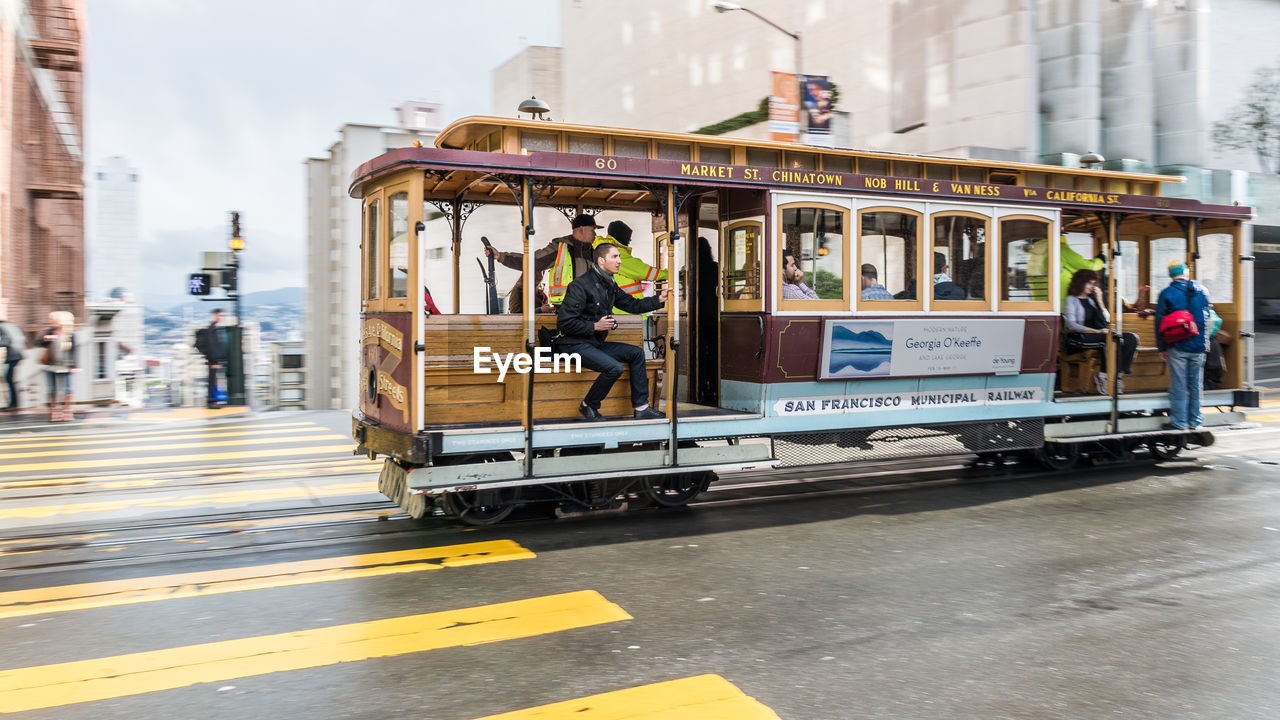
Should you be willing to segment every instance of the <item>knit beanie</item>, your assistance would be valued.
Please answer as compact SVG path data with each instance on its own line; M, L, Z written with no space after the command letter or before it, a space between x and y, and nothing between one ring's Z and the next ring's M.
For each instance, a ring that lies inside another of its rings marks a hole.
M1168 265L1168 271L1170 278L1175 278L1187 275L1187 267L1184 261L1179 259L1171 261Z

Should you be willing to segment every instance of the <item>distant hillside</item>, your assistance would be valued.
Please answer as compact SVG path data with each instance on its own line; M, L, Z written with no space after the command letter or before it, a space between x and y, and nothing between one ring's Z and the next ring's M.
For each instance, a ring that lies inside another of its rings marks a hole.
M250 314L253 308L270 305L281 306L295 306L301 308L305 302L305 289L300 287L287 287L249 293L241 300ZM189 296L171 295L167 296L156 295L147 297L146 307L153 312L167 312L181 315L186 308L198 314L206 313L211 306L210 303L193 300ZM217 304L228 308L232 305L230 300L220 299Z
M305 289L301 287L287 287L275 289L253 292L246 294L242 301L244 305L291 305L302 306L305 301Z

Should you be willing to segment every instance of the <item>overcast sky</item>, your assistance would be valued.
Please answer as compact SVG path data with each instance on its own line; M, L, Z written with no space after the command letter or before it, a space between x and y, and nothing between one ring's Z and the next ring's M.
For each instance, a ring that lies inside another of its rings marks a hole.
M443 103L447 121L466 115L490 113L491 71L528 45L559 45L558 0L475 0L466 3L429 0L255 0L91 0L89 6L85 129L88 172L109 156L124 155L140 174L139 221L144 250L144 301L182 294L187 273L197 270L201 250L226 250L229 210L240 210L246 246L244 291L305 285L305 210L304 159L322 155L337 138L336 129L348 122L391 124L394 107L409 98ZM88 235L93 238L93 215L88 215Z

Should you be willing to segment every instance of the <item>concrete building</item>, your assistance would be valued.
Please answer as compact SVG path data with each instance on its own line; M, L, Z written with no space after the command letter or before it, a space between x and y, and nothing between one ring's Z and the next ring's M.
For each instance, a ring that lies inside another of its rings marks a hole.
M271 346L271 370L270 391L266 406L276 410L299 410L306 409L307 369L304 342L273 342Z
M346 194L353 172L360 164L390 149L410 146L415 139L428 146L442 127L442 109L438 104L409 102L395 109L398 126L345 124L339 130L340 139L331 146L325 156L306 160L307 198L308 276L305 329L306 357L310 358L306 396L308 409L337 409L354 407L358 382L356 362L359 306L361 203Z
M1082 154L1093 151L1108 158L1104 167L1184 175L1188 181L1165 192L1212 202L1250 204L1260 211L1254 235L1280 240L1280 176L1257 173L1257 161L1247 154L1217 149L1209 138L1213 122L1227 117L1257 68L1277 62L1272 35L1280 23L1280 4L1272 0L881 0L754 0L749 8L799 35L800 42L742 11L717 13L711 1L653 0L644 4L561 1L564 108L552 108L556 120L687 132L754 109L770 92L770 71L793 72L798 58L806 74L827 75L838 88L837 118L844 114L838 145L894 151L1075 165ZM1280 282L1258 274L1258 297L1280 297ZM767 122L733 133L749 137L767 138Z
M90 189L90 204L93 209L93 227L87 250L87 289L90 297L96 300L108 299L118 287L139 302L143 300L141 241L138 228L138 173L124 157L113 156L94 169Z
M563 108L563 95L561 85L561 49L557 47L531 46L525 49L495 69L492 74L492 113L498 116L516 117L516 110L522 101L534 97L547 103L551 108L550 119L557 119Z
M82 61L86 14L81 0L0 0L0 316L22 327L31 335L43 327L51 310L67 310L84 319L84 226Z

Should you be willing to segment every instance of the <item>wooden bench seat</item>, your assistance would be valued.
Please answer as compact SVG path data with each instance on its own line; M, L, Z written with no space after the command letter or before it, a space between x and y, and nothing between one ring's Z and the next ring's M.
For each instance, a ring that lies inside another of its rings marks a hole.
M1168 365L1160 357L1156 345L1155 330L1153 318L1139 318L1136 314L1126 313L1123 318L1122 331L1136 333L1139 340L1132 373L1123 377L1124 391L1128 393L1139 392L1162 392L1167 390L1169 382ZM1070 354L1059 350L1059 370L1060 388L1063 392L1098 394L1093 378L1094 373L1105 371L1105 359L1102 350L1091 349L1078 353Z
M499 383L496 367L490 375L474 373L474 348L489 347L488 353L525 352L523 319L518 315L433 315L425 321L424 420L427 425L467 423L522 422L526 412L525 375L510 371ZM534 419L578 418L578 405L599 373L585 368L581 373L534 374ZM628 416L632 413L629 370L625 370L600 408L603 415ZM609 334L610 341L642 346L644 319L638 316L618 316L619 327ZM662 360L650 360L646 362L651 401L655 401ZM537 316L535 326L554 329L556 317L550 314Z

